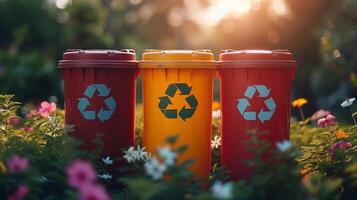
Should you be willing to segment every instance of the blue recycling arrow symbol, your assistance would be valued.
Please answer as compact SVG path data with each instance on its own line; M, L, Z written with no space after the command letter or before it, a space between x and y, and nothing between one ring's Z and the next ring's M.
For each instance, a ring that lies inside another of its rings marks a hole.
M257 120L257 117L263 124L265 121L269 121L272 117L276 109L276 104L273 98L269 97L270 91L265 85L249 85L246 90L244 94L245 98L241 98L237 100L237 108L239 112L243 117L244 119L248 121L252 121ZM258 114L255 112L251 111L247 111L245 110L252 105L249 103L249 99L252 99L257 92L259 98L267 98L264 102L267 109L268 110L264 110L264 108L261 108Z
M115 111L116 107L116 103L115 99L111 96L109 96L110 94L111 89L109 88L104 84L92 84L87 86L86 90L84 92L84 96L86 97L78 98L78 103L77 105L78 109L84 118L84 119L89 120L95 120L98 118L102 123L107 120L111 120L110 119ZM109 110L104 109L103 105L100 110L98 112L91 110L87 110L87 107L92 104L90 104L90 100L94 95L97 91L97 96L103 97L107 97L104 101L104 102L106 106Z

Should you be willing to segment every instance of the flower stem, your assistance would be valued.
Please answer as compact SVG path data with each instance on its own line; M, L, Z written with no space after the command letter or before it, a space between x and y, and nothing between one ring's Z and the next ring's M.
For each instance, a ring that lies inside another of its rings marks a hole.
M349 107L353 121L355 125L357 124L356 120L353 114L354 113L351 107L349 105Z
M301 106L299 106L299 110L302 121L305 121L305 117Z

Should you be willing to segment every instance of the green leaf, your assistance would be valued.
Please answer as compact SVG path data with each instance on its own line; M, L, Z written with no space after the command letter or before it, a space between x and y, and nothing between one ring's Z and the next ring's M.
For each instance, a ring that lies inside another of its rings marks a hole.
M177 140L179 136L179 134L175 134L177 135L169 136L167 137L166 140L167 143L172 144L176 143Z
M177 153L180 154L184 153L188 148L188 145L183 145L179 146L176 150Z
M357 125L353 125L355 126L351 126L348 130L348 132L352 132L353 130L357 129Z
M354 112L352 115L352 117L357 117L357 112Z
M184 161L181 165L181 167L186 168L190 167L191 166L195 163L195 160L188 160Z
M130 190L132 191L134 195L138 197L138 199L144 200L148 200L153 199L155 195L159 194L162 189L160 183L154 183L151 181L147 179L141 178L135 178L131 179L128 179L125 181L128 185Z
M345 150L341 149L342 148L337 148L335 151L335 159L338 160L342 160L340 161L344 160L345 156Z

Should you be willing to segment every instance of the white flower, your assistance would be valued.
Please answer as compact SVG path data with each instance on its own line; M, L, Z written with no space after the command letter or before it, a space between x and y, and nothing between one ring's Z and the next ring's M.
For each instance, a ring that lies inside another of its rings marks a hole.
M342 107L348 107L352 105L356 98L351 98L347 99L343 102L341 104Z
M177 154L175 152L171 151L171 149L167 147L162 147L157 149L157 152L159 156L167 166L171 166L175 164L175 160L177 156Z
M214 149L218 149L221 145L221 137L217 136L216 135L212 141L211 139L211 148Z
M138 156L137 154L138 154L136 150L135 150L133 146L129 147L129 149L125 151L124 152L125 155L122 157L125 158L128 163L134 162Z
M54 116L48 116L51 128L53 129L56 128L57 124L57 118L54 114Z
M149 158L145 164L145 169L147 174L153 178L153 180L158 180L162 178L167 168L166 169L166 165L162 164L160 164L158 160L156 158L152 157L153 158Z
M111 180L112 179L112 175L111 175L107 173L103 174L99 174L98 177L99 178L105 180Z
M149 156L148 154L149 153L145 151L145 147L143 147L141 148L138 144L137 149L136 160L147 160Z
M144 161L148 159L149 157L148 152L145 151L145 147L142 147L142 148L138 145L136 149L132 146L133 147L129 147L129 149L125 151L124 152L125 155L123 156L127 161L129 163L136 161L142 160Z
M286 140L285 140L281 142L277 142L276 145L279 151L281 152L285 152L289 149L291 148L292 144L290 141Z
M108 156L107 157L102 159L103 163L107 165L112 165L113 164L113 160L109 158L111 157Z
M218 199L228 199L232 198L232 196L233 184L230 182L223 184L222 182L218 181L217 182L216 181L212 187L211 186L211 191L213 196Z
M212 118L220 118L221 116L221 111L219 110L214 110L216 111L212 111Z

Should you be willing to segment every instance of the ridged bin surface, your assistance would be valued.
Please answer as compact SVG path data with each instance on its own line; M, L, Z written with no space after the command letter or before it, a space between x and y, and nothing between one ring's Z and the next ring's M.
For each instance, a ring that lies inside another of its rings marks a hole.
M210 60L203 60L192 63L192 57L185 52L179 51L168 51L166 55L157 55L157 57L150 55L143 56L144 59L150 57L150 62L140 62L141 73L143 84L144 127L143 140L148 151L155 154L157 148L166 146L165 141L168 136L179 135L175 148L184 145L188 146L188 150L179 157L179 162L191 159L196 160L191 169L199 178L208 178L210 171L210 154L211 130L212 120L211 115L212 107L212 82L215 71L214 68L213 55L209 55ZM177 117L173 118L167 118L165 114L165 110L177 110ZM187 114L182 117L180 113L183 108L188 109L196 108L193 115ZM166 94L166 92L170 86L178 88L172 97ZM191 98L192 94L198 103L198 106L192 106L187 98ZM170 100L171 104L162 104L160 109L160 104L162 98L166 99L166 95ZM185 91L183 85L191 87L190 92ZM180 90L180 83L184 92Z
M95 150L96 146L92 143L98 134L102 134L101 140L103 143L104 147L102 156L109 156L112 158L122 157L122 149L134 145L134 129L135 97L136 79L138 72L137 63L135 63L135 55L128 55L128 52L114 52L114 56L107 57L103 51L84 51L85 56L75 55L68 55L64 57L65 62L60 62L60 66L64 80L66 124L75 124L75 131L70 134L79 139L83 142L81 148L91 151ZM88 99L90 105L85 108L85 111L96 111L95 119L86 119L79 108L79 101L83 98ZM107 111L112 110L105 101L111 97L115 100L115 107L110 118L105 120L99 117L100 110ZM94 86L99 84L105 85L110 93L104 95L96 88L95 92L91 98L85 95L89 87ZM121 60L122 56L119 54L124 54L124 58L129 60ZM119 165L123 164L114 163Z
M294 75L296 64L290 53L284 51L274 56L272 51L246 51L242 52L228 52L229 56L220 56L219 69L221 88L221 100L222 122L221 126L222 140L222 164L227 167L231 174L232 179L242 179L251 177L253 168L243 164L243 160L250 160L256 156L246 148L246 142L251 138L247 133L253 130L267 133L262 137L271 144L271 150L275 149L276 143L284 140L289 139L290 123L291 93L291 84ZM269 109L265 101L271 97L276 105L276 109ZM274 111L270 119L263 117L263 113L259 118L259 112L269 112ZM255 112L255 120L243 115L247 112ZM260 86L265 86L269 91L267 96L266 91L260 94L257 88L263 88ZM248 93L254 91L253 95ZM246 100L249 104L245 104ZM238 104L242 101L240 106Z

